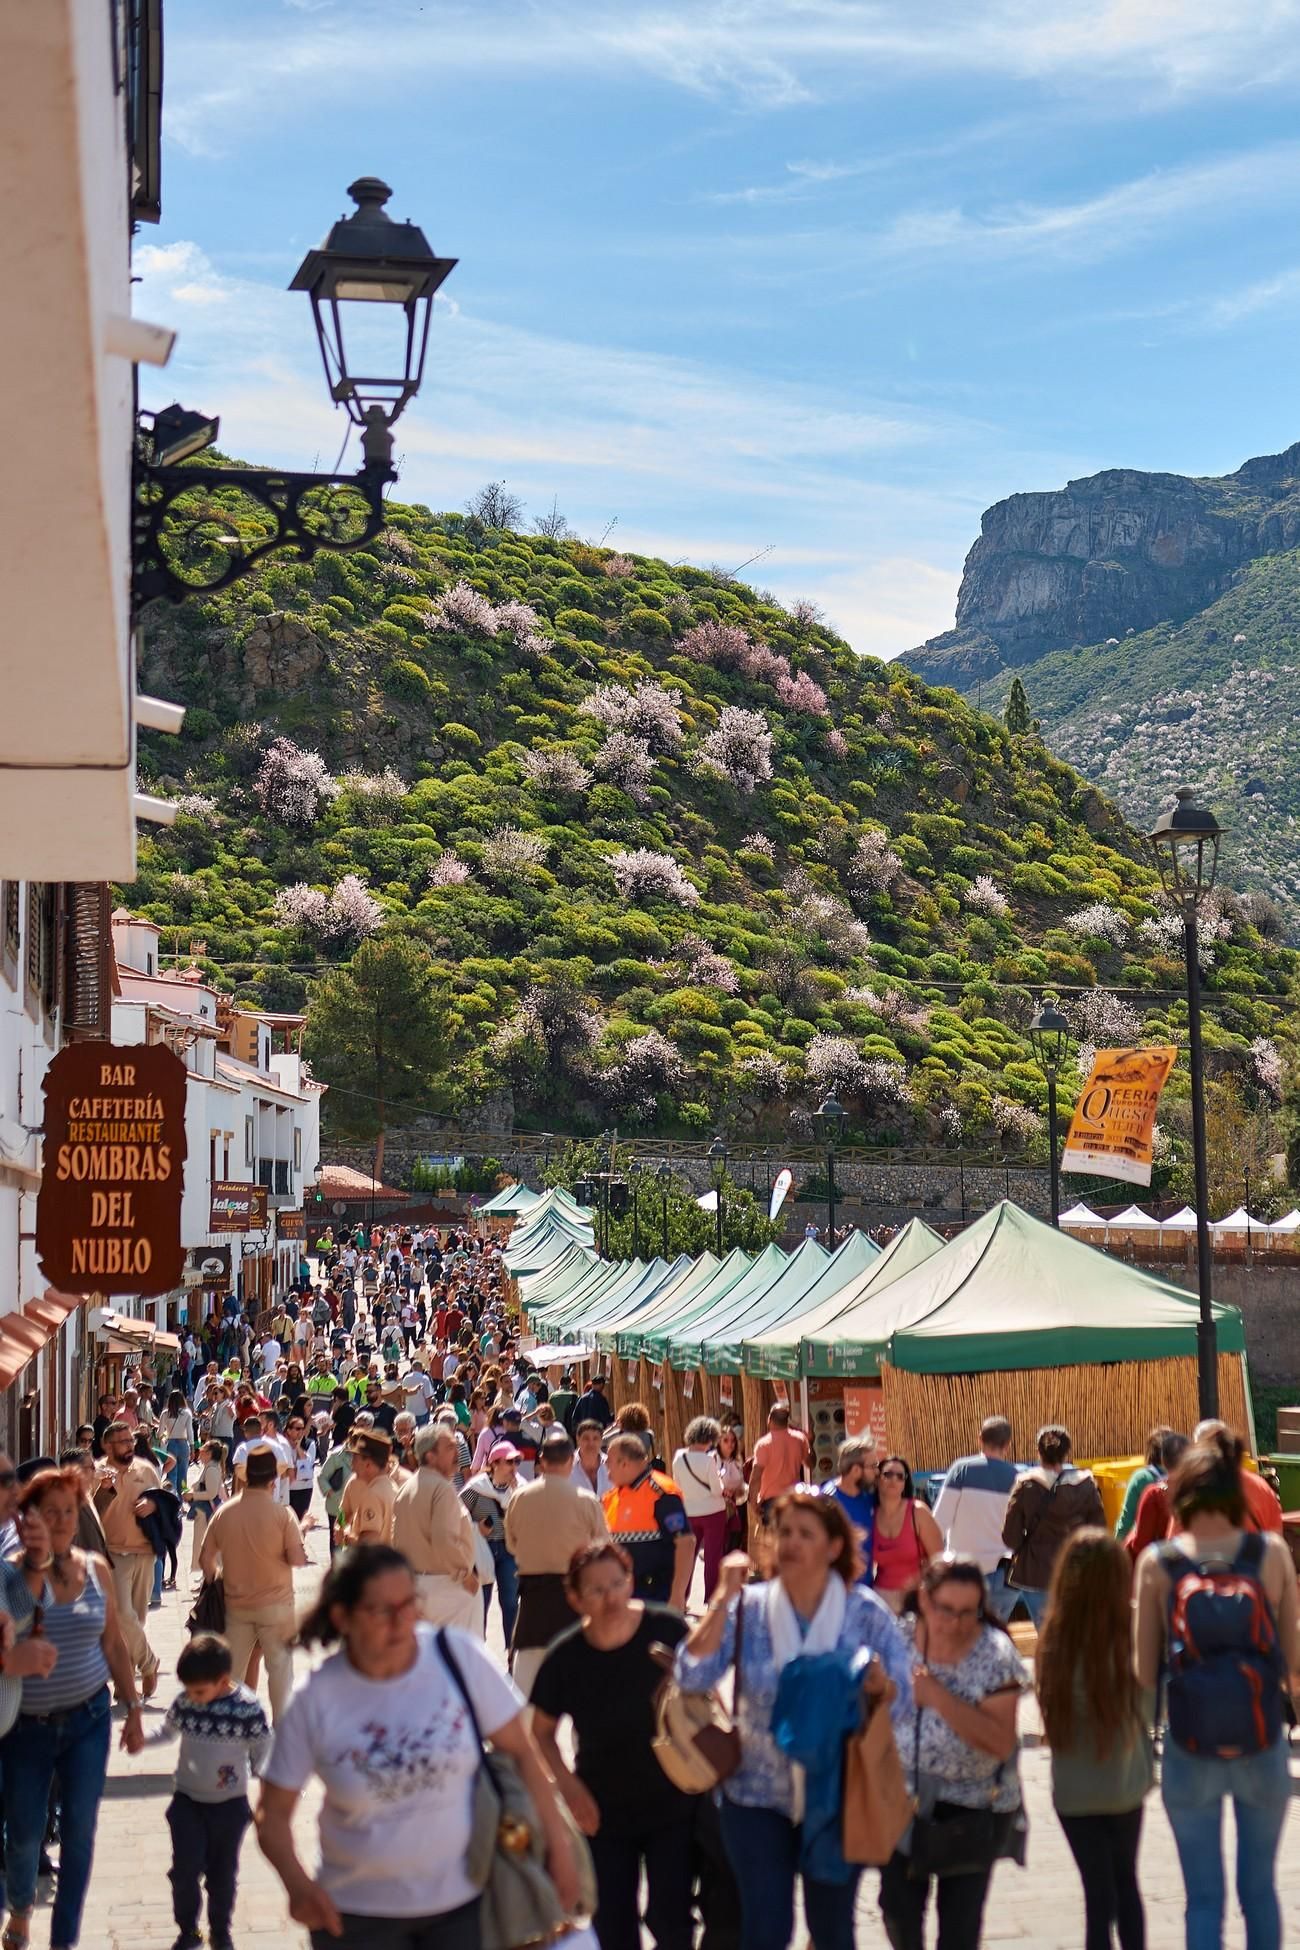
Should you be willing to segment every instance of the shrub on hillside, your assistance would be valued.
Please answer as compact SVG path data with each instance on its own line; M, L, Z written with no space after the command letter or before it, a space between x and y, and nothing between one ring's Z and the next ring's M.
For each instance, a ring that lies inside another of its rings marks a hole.
M772 777L772 734L762 713L731 705L723 707L717 727L701 742L697 763L698 769L725 777L742 792L748 794Z
M684 907L696 907L700 900L699 892L670 855L642 848L632 851L620 850L609 858L619 892L626 899L636 902L652 899L667 900Z
M320 754L300 748L289 738L281 736L274 739L265 752L252 787L254 797L264 813L282 825L306 828L314 824L323 805L337 797L339 789Z

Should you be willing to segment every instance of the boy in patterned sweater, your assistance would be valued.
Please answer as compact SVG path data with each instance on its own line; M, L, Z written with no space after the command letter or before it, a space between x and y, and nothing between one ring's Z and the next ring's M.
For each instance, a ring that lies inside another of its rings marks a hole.
M190 1640L177 1661L177 1676L183 1687L149 1745L180 1735L174 1794L166 1812L173 1845L172 1883L174 1916L179 1932L172 1950L199 1950L200 1878L206 1882L211 1950L233 1950L231 1930L240 1846L250 1819L248 1788L250 1772L259 1772L269 1752L272 1732L256 1695L232 1680L232 1659L226 1640L217 1634L198 1634Z

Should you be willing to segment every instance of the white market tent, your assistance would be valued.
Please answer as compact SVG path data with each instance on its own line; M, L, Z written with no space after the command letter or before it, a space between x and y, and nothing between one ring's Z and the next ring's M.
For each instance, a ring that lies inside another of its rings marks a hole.
M1197 1215L1191 1207L1186 1205L1162 1222L1162 1232L1195 1232L1197 1224Z
M1157 1231L1161 1229L1160 1222L1141 1210L1135 1204L1131 1204L1108 1220L1103 1222L1109 1231Z
M1211 1230L1217 1233L1244 1235L1249 1232L1267 1230L1267 1223L1250 1215L1246 1209L1240 1206L1222 1220L1211 1223Z
M1300 1231L1300 1209L1294 1209L1269 1226L1268 1230L1276 1234L1292 1235Z
M1062 1229L1105 1229L1107 1221L1082 1202L1078 1202L1060 1215L1059 1224Z

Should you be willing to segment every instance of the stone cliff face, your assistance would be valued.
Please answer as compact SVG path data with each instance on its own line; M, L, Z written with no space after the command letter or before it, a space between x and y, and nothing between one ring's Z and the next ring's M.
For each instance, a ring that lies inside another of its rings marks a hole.
M1062 491L1015 494L986 511L979 536L966 559L954 628L908 654L905 661L930 681L965 687L1003 665L1022 666L1051 651L1144 629L1164 620L1182 621L1222 595L1244 564L1261 555L1292 549L1300 543L1300 448L1300 442L1280 454L1251 460L1231 476L1202 479L1118 469L1070 482Z

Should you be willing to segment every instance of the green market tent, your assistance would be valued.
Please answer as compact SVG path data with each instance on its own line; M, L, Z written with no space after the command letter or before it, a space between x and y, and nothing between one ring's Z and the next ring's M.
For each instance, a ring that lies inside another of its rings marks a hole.
M515 1217L523 1215L539 1202L543 1195L517 1180L503 1188L475 1209L475 1217Z
M891 1284L872 1338L895 1368L916 1373L943 1374L1163 1359L1197 1352L1198 1302L1186 1289L1107 1255L1037 1219L1008 1201L1002 1201L907 1278ZM1220 1352L1244 1352L1243 1318L1237 1308L1214 1306Z
M544 1322L563 1310L578 1294L617 1276L624 1262L612 1262L601 1257L594 1249L574 1246L563 1258L539 1273L522 1276L518 1281L521 1303L527 1309L530 1330L541 1331Z
M945 1249L944 1239L921 1221L914 1218L894 1237L875 1264L867 1269L834 1317L823 1325L803 1324L799 1372L805 1376L862 1376L878 1374L878 1358L884 1344L878 1327L885 1318L892 1325L898 1316L891 1308L896 1289Z
M647 1261L637 1260L606 1263L595 1277L574 1290L567 1301L547 1314L544 1329L550 1338L561 1338L570 1321L570 1307L576 1307L581 1313L589 1305L597 1312L608 1311L608 1305L632 1305L632 1295L643 1285L649 1267ZM663 1269L662 1262L655 1262L654 1280L656 1284ZM536 1331L543 1331L540 1322Z
M687 1302L680 1293L668 1296L643 1318L619 1330L615 1336L616 1353L625 1359L643 1356L654 1362L664 1359L663 1346L671 1333L683 1330L696 1318L705 1312L747 1273L753 1262L750 1255L735 1247L717 1264L707 1280L693 1289Z
M882 1251L861 1232L851 1233L835 1252L797 1310L787 1318L745 1338L742 1350L742 1372L754 1377L796 1379L804 1375L805 1338L810 1334L832 1336L833 1324L859 1301L870 1285L889 1276L883 1269L913 1264L913 1252L937 1250L943 1241L918 1219L911 1220Z
M810 1294L822 1289L822 1284L836 1260L843 1255L842 1268L852 1270L866 1258L874 1257L877 1250L862 1232L850 1233L833 1255L818 1245L815 1253L805 1254L805 1247L818 1243L807 1239L795 1251L783 1273L764 1294L760 1305L748 1310L744 1318L717 1332L706 1347L702 1364L709 1374L741 1374L744 1348L752 1335L776 1330L779 1325L806 1311Z
M540 1205L513 1232L503 1254L503 1261L507 1272L516 1280L552 1265L572 1244L590 1248L594 1247L594 1234L590 1223L576 1219L556 1208L549 1208L539 1217Z
M706 1322L698 1322L687 1332L686 1341L699 1343L696 1364L712 1375L739 1374L742 1342L750 1329L786 1316L798 1302L797 1297L815 1284L832 1256L816 1242L805 1238L778 1271L762 1287L752 1286L744 1293L739 1286L723 1300ZM678 1370L690 1365L690 1348L683 1348L675 1336L669 1347L670 1364Z
M539 1271L523 1275L518 1282L522 1305L527 1312L530 1332L535 1320L573 1293L578 1283L589 1278L594 1271L606 1264L592 1248L571 1244L563 1255Z
M686 1306L700 1290L710 1282L721 1263L711 1252L707 1251L687 1264L677 1276L667 1280L647 1305L633 1312L623 1309L594 1323L592 1328L598 1347L612 1356L617 1352L617 1338L620 1332L638 1330L643 1326L670 1316L674 1308Z
M578 1334L585 1341L593 1341L596 1330L602 1323L615 1319L631 1324L687 1273L696 1263L685 1253L670 1263L657 1258L650 1263L642 1280L634 1287L615 1298L605 1295L582 1301L566 1318L565 1334Z
M744 1275L723 1293L718 1294L709 1308L681 1326L654 1337L654 1358L664 1360L679 1373L700 1366L704 1358L704 1347L714 1333L732 1324L758 1303L776 1280L786 1271L792 1257L771 1243L760 1252Z

